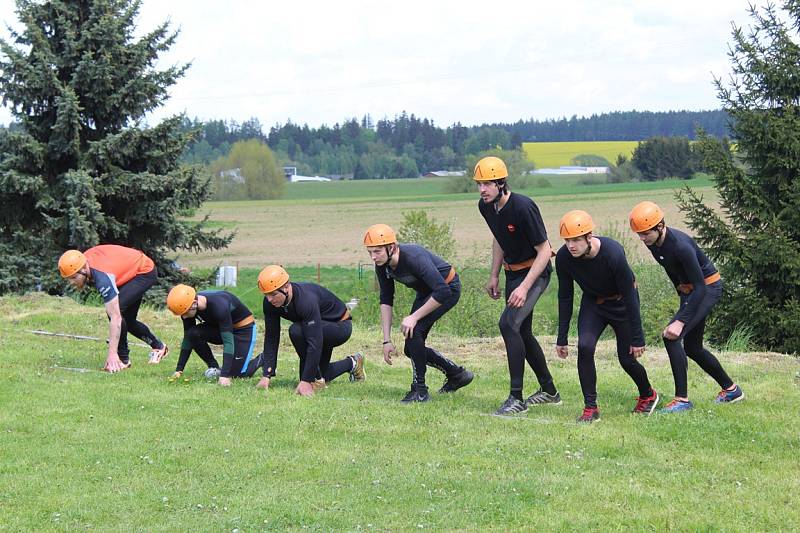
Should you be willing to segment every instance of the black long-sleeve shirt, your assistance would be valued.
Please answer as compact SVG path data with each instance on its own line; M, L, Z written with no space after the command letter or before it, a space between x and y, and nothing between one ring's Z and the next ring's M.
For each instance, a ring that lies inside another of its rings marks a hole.
M559 284L558 292L559 318L557 345L564 347L567 343L567 336L573 308L574 281L580 286L585 295L594 299L620 295L625 305L629 322L631 326L632 342L634 346L645 346L641 321L639 300L633 272L627 261L623 247L618 242L606 237L597 237L601 244L598 254L592 258L574 258L564 244L556 253L556 268Z
M233 294L223 291L202 291L197 294L206 298L206 308L202 311L198 309L195 317L182 319L183 324L184 336L181 346L181 350L175 371L183 371L190 355L192 348L187 336L189 330L196 325L198 319L207 324L214 324L218 326L223 343L223 359L222 376L228 376L232 367L234 352L233 323L234 324L252 315L251 311Z
M541 244L547 240L547 233L538 207L532 199L523 195L511 192L507 202L499 212L495 210L494 204L488 204L479 199L478 208L503 252L504 261L509 264L521 263L536 258L537 254L535 247ZM553 271L549 260L543 275L549 274Z
M393 305L395 286L395 280L412 289L422 296L429 295L441 304L450 296L450 289L445 280L453 267L449 263L420 245L412 244L401 244L397 267L392 268L387 264L375 267L376 274L380 290L380 303L391 306Z
M281 307L274 307L265 297L263 301L263 309L265 321L263 376L270 377L275 375L280 334L280 319L283 318L301 325L304 337L308 341L305 364L302 370L302 381L313 382L316 377L323 345L322 321L335 322L341 320L347 311L345 304L329 290L317 284L301 282L292 282L292 297L288 304Z
M682 306L675 318L685 323L691 321L704 297L706 288L704 279L718 272L713 263L700 248L694 239L683 232L669 227L661 247L655 244L647 247L656 260L665 270L676 289L679 285L689 283L693 284L693 290L687 299L686 305Z

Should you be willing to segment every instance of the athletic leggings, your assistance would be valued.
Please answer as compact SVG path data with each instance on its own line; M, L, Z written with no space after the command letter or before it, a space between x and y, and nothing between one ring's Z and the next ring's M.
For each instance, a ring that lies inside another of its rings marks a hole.
M610 301L598 305L593 297L583 294L578 317L578 358L577 362L579 378L584 399L585 407L597 407L595 351L600 336L608 325L615 331L618 360L623 369L634 381L641 397L650 396L651 388L645 368L629 353L632 337L625 304L620 301Z
M688 390L687 377L688 363L687 356L693 360L724 389L732 386L733 382L722 367L718 359L702 346L706 319L722 295L722 281L717 282L707 286L704 298L701 302L694 317L688 322L684 326L681 336L675 340L663 339L669 357L675 383L675 396L680 397L688 397ZM689 295L680 294L680 308L686 305Z
M120 335L117 351L120 358L124 363L129 363L129 348L127 340L128 332L149 345L152 349L159 349L164 346L163 342L156 337L144 323L138 321L137 317L144 293L157 281L157 272L155 267L151 272L137 275L118 289L118 300L122 319Z
M352 370L354 362L349 357L332 363L331 360L333 348L343 344L350 338L352 331L352 323L350 319L336 322L322 321L322 326L323 339L318 368L315 372L317 379L323 378L327 382L333 381L337 377ZM308 344L303 332L302 326L298 323L293 323L289 329L289 337L300 359L299 370L300 379L303 380L303 371L306 365Z
M256 336L256 327L254 323L245 327L233 330L234 344L234 353L225 357L221 371L221 377L251 377L262 364L262 355L253 356ZM210 368L219 368L217 361L213 355L209 344L222 345L223 341L217 324L202 323L191 328L186 335L194 350L206 364Z
M532 327L533 309L536 303L549 284L550 276L539 276L528 292L525 304L520 308L514 308L507 306L501 315L499 322L499 327L506 346L508 364L510 375L510 388L512 395L520 397L523 389L525 361L531 366L538 380L541 390L553 395L557 392L550 373L541 347L532 333ZM521 283L529 270L521 271L506 271L506 278L505 297L507 302L510 295Z
M426 385L426 367L430 366L442 372L448 377L452 377L464 369L437 351L426 346L427 337L435 322L456 305L460 298L461 286L458 276L449 283L450 295L443 301L439 307L418 321L410 338L406 338L404 345L404 353L411 361L413 370L412 385ZM429 300L431 293L425 294L417 293L410 312L412 314Z

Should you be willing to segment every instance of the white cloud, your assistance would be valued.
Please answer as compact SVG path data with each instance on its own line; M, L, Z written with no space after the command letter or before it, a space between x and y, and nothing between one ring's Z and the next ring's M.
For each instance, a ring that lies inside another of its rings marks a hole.
M538 119L632 109L708 109L718 107L710 71L723 76L729 71L726 55L731 20L747 24L747 0L725 0L654 2L574 0L495 4L473 1L439 1L371 2L351 0L278 2L145 0L139 22L140 31L147 31L168 18L181 32L175 47L159 62L163 66L192 61L194 66L171 91L172 98L151 120L185 110L190 116L244 120L254 115L266 126L289 119L297 123L329 124L369 113L376 119L405 111L433 119L441 125ZM0 17L13 24L13 1L0 0ZM9 114L3 109L0 122L8 122Z

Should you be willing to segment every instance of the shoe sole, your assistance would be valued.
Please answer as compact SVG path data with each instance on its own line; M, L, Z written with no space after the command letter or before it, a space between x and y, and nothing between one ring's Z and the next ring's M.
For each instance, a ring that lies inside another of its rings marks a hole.
M444 390L440 389L439 388L438 393L443 394L447 394L455 392L461 388L462 388L468 385L473 381L475 376L473 372L469 372L469 378L464 382L457 387L454 388L450 390Z
M527 408L526 410L523 411L519 411L511 413L499 413L495 412L491 414L491 416L502 417L512 418L516 416L516 415L520 415L528 412Z
M363 354L360 359L361 363L360 375L356 376L355 372L351 372L349 378L350 382L364 382L366 378L365 365Z

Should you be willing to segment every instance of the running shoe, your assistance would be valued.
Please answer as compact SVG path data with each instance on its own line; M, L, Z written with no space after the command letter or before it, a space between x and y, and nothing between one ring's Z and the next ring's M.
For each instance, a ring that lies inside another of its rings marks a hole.
M158 364L163 358L167 356L169 349L165 343L160 349L152 349L149 354L149 358L148 360L149 364Z
M414 385L401 401L401 403L407 404L414 403L418 403L427 402L429 399L429 394L427 386L423 385Z
M600 415L598 407L585 407L581 415L577 419L577 423L583 423L590 424L597 421L600 421Z
M353 367L349 375L349 380L352 382L361 382L365 381L364 356L359 352L349 356L353 362Z
M648 416L653 412L660 398L657 392L653 389L651 389L651 395L644 397L642 396L638 397L636 405L633 410L632 413Z
M560 405L562 401L559 393L557 392L553 395L539 389L525 400L525 404L530 407L532 406L549 404L554 405Z
M495 416L501 416L512 415L525 412L527 411L528 407L526 403L518 399L511 394L507 399L494 413Z
M719 392L714 402L718 404L725 403L733 403L744 399L745 396L741 388L736 384L733 390L726 390L724 389Z
M474 378L474 373L464 368L462 368L458 373L446 378L445 382L439 390L438 393L446 393L453 392L471 383Z
M659 413L663 413L667 414L678 413L688 411L694 407L692 402L687 400L686 401L682 400L676 398L671 401L663 408L659 410Z

